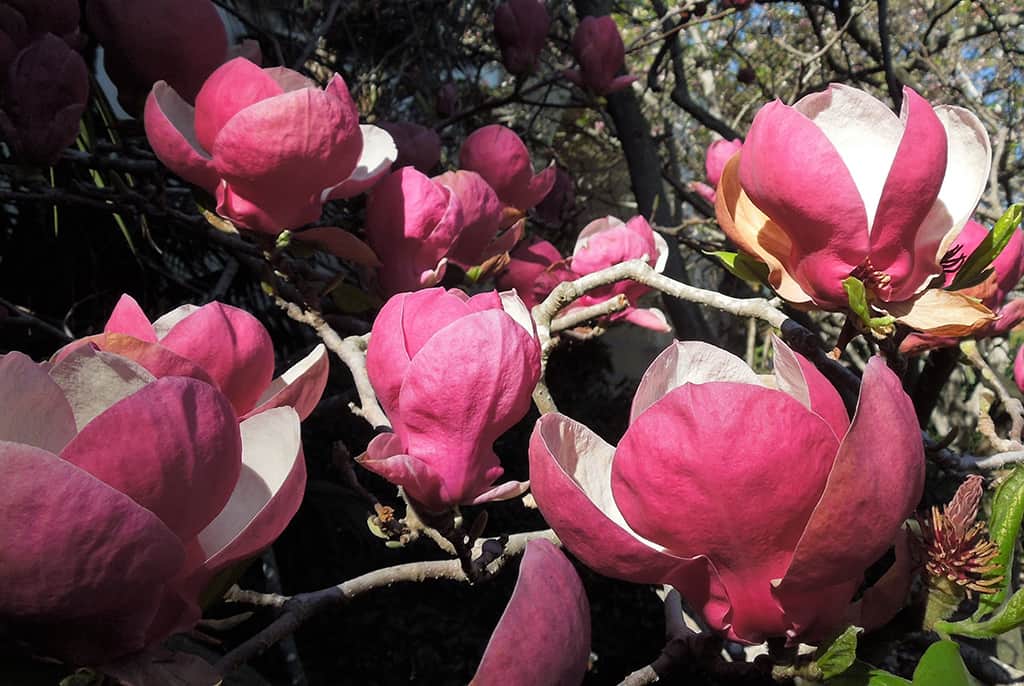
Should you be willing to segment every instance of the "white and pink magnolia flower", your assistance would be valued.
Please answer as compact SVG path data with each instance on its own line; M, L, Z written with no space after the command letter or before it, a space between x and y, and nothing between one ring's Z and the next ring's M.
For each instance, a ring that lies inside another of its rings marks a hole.
M235 58L214 71L204 83L192 108L166 81L156 82L146 102L145 121L147 135L155 153L171 170L217 197L217 213L242 227L271 234L318 220L326 200L348 197L367 190L388 171L397 154L391 136L374 126L359 125L356 107L341 76L335 75L324 90L303 75L285 68L262 69L244 58Z
M583 680L589 666L591 627L589 603L579 577L572 564L558 548L546 539L535 539L527 542L513 593L490 639L480 664L471 682L471 686L504 686L509 683L540 684L547 686L578 686Z
M849 305L842 282L852 275L864 282L872 306L912 328L942 335L963 335L993 319L987 308L960 294L929 287L943 272L942 259L954 238L972 214L988 178L992 154L987 133L977 117L966 110L950 106L932 107L913 90L906 87L900 116L863 91L835 83L825 91L807 96L791 107L778 101L768 104L756 115L740 154L728 161L718 187L717 212L721 226L740 249L768 264L770 285L784 298L796 304L842 311Z
M536 423L530 446L531 487L541 512L570 552L599 573L640 583L670 583L712 628L735 640L754 644L771 637L786 637L790 642L819 640L849 623L871 628L885 622L903 605L912 569L903 523L914 511L923 489L925 462L914 410L898 379L879 356L871 359L865 370L856 413L851 423L839 394L811 364L776 339L774 383L767 385L738 357L702 342L675 342L651 364L634 397L628 430L615 448L586 427L559 413L546 414ZM858 602L852 602L867 569L895 544L897 562ZM737 412L737 408L757 408L755 412Z
M571 259L572 271L579 275L586 275L632 259L643 259L659 273L663 270L668 258L668 245L662 236L653 230L645 219L638 215L625 222L611 216L591 221L579 234ZM626 309L611 316L612 320L624 320L639 326L659 331L672 330L664 314L655 308L637 308L636 304L639 298L652 291L649 287L630 280L624 280L611 285L595 290L576 301L574 306L583 307L594 305L619 295L626 295L630 304Z
M298 425L318 400L326 379L326 359L322 348L273 383L273 353L266 333L251 315L216 303L199 308L179 308L151 324L132 299L124 296L108 322L106 333L64 347L49 364L36 364L16 351L0 357L0 390L6 403L0 417L0 457L6 484L0 495L0 516L10 524L3 539L4 564L0 566L0 619L43 652L77 664L97 664L139 651L195 624L201 614L200 595L220 572L271 544L287 525L301 503L306 477Z
M376 436L358 462L403 488L407 495L428 511L439 512L460 504L472 504L512 497L523 492L527 485L514 481L493 485L504 472L492 448L493 442L526 414L540 371L540 351L530 313L514 293L485 292L470 298L460 291L435 288L395 295L385 304L374 323L367 357L368 376L394 431Z

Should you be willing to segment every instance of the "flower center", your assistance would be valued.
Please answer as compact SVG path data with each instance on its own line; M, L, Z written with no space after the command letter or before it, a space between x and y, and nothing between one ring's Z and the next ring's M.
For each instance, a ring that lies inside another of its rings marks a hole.
M875 268L871 262L870 258L866 258L862 264L853 270L851 274L862 282L867 290L876 296L880 300L887 301L891 291L891 286L892 276Z

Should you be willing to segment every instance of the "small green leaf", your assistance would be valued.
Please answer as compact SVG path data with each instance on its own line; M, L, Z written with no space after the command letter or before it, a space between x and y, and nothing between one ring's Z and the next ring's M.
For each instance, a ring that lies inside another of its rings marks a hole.
M1024 217L1024 203L1015 203L1009 207L996 223L994 227L965 261L947 290L958 290L978 282L978 277L987 269L1006 246Z
M942 640L931 645L924 654L915 670L912 682L914 686L972 686L972 680L959 654L959 647L955 642L948 640Z
M865 662L855 661L852 666L838 676L826 679L825 683L829 686L910 686L911 682L883 670L874 668Z
M850 276L842 282L843 287L847 294L850 309L869 329L878 330L882 333L889 333L884 330L892 326L896 319L891 316L873 317L867 298L867 292L863 282L854 276Z
M769 273L768 265L745 254L725 251L714 251L704 253L719 260L726 269L739 278L749 282L767 285Z
M997 593L983 595L979 601L979 607L972 618L976 621L998 608L1006 598L1012 574L1010 567L1014 546L1019 534L1024 513L1024 467L1017 465L1012 472L998 487L992 501L989 528L990 538L999 546L999 553L993 562L999 566L999 571L1004 577L1004 583Z
M863 630L859 627L849 626L827 646L818 649L815 660L824 678L828 679L843 673L852 666L856 659L857 636Z

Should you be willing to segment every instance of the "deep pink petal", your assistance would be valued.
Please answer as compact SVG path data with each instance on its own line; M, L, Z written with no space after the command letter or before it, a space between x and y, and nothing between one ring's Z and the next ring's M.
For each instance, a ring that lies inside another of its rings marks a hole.
M104 333L119 333L128 335L147 342L157 342L156 334L150 321L136 300L127 294L123 294L115 306L103 329Z
M633 421L617 449L612 471L612 492L625 520L640 535L659 544L681 558L705 555L715 565L728 592L732 610L729 620L737 637L754 643L784 630L783 616L771 592L770 581L781 576L826 483L839 444L829 426L787 394L755 385L730 382L712 382L703 384L686 384L669 392ZM686 517L679 516L680 503L686 503ZM728 498L722 498L722 484L728 484ZM737 412L737 408L757 408L756 412Z
M579 686L587 670L590 654L590 608L581 581L569 560L549 541L541 539L528 542L520 567L515 590L490 639L478 669L471 682L472 686L504 686L510 682L556 686Z
M244 109L261 101L281 95L284 91L273 78L258 66L243 58L235 58L215 70L206 80L195 99L195 131L198 142L207 151L213 151L218 134L233 117Z
M179 540L153 513L71 464L46 451L24 445L0 442L0 467L4 475L4 487L0 493L0 519L5 523L4 562L0 567L0 607L4 608L5 622L20 638L35 641L39 650L79 664L93 664L144 648L146 628L156 613L163 585L177 572L185 553Z
M397 158L394 162L393 169L398 169L405 166L411 166L422 173L427 174L431 173L439 164L441 155L441 139L434 130L412 122L385 122L378 122L378 126L386 131L392 137L397 148Z
M161 162L184 179L212 193L219 183L219 176L208 153L200 144L196 135L194 108L186 102L165 81L158 81L146 99L144 115L145 131L151 147Z
M717 186L727 161L734 155L742 149L743 145L742 141L737 139L730 140L720 139L710 144L707 149L705 163L706 179L711 186ZM710 189L712 197L710 202L714 202L714 190Z
M160 342L164 347L200 365L229 399L239 416L253 408L273 378L274 360L273 346L268 333L259 320L245 310L215 302L205 305L176 324Z
M506 0L495 9L494 20L495 37L502 53L502 63L511 74L523 74L532 71L545 44L551 18L541 0Z
M173 376L193 378L216 386L213 379L199 364L168 349L159 344L145 342L126 335L112 333L99 335L92 342L101 350L119 355L134 360L157 378ZM72 346L68 346L63 350L67 350ZM59 356L57 360L64 359Z
M403 317L406 300L414 295L410 293L401 293L390 298L381 309L374 321L367 350L367 373L372 386L383 409L393 423L397 421L398 399L402 382L412 356L408 351L403 330ZM433 291L421 291L427 293Z
M574 34L572 45L572 51L580 66L580 78L585 86L598 95L605 95L625 87L631 81L630 77L614 77L624 64L624 45L616 24L610 16L593 17L589 15L581 21Z
M535 182L529 152L519 136L509 128L496 124L482 127L471 133L463 143L459 155L460 166L464 169L476 172L488 183L505 203L522 210L534 206L528 204L538 193L543 184L547 183L546 195L554 181L553 171L549 182ZM536 189L530 185L541 183ZM542 200L542 195L533 204Z
M864 372L858 408L849 430L839 449L825 489L809 520L781 582L772 592L782 605L790 622L798 627L840 620L849 597L840 596L826 605L815 589L844 586L852 593L860 582L864 570L881 556L895 541L905 519L912 514L920 498L924 481L924 455L913 405L902 389L900 380L877 355L870 360Z
M298 227L318 221L322 213L322 201L317 197L311 196L304 201L297 198L283 204L279 203L272 207L257 200L252 200L240 194L237 189L222 181L216 188L215 195L217 202L216 210L219 215L229 220L236 226L276 236L284 229Z
M463 224L458 237L448 252L448 259L464 267L469 267L482 263L485 258L485 252L497 235L503 214L503 204L489 184L478 173L460 170L453 172L449 172L436 176L433 180L451 189L458 198L462 208Z
M849 428L850 420L841 397L834 387L810 361L796 353L780 338L773 334L772 339L774 353L773 364L777 387L795 398L805 407L825 420L832 429L837 440L841 441Z
M0 356L0 396L2 403L0 414L0 440L32 446L57 454L74 436L77 430L73 410L60 387L49 375L45 367L36 363L24 354L15 351Z
M236 194L256 204L273 216L287 216L291 207L304 207L320 204L323 190L332 187L349 177L362 152L362 135L358 125L358 118L342 81L336 76L325 91L310 89L295 90L253 104L240 111L225 124L211 150L216 168ZM335 92L345 94L345 98L338 97Z
M903 111L901 116L906 126L882 192L870 232L870 249L872 266L892 277L891 291L885 299L899 301L911 297L931 277L941 273L937 252L944 235L918 235L918 231L937 197L947 171L947 141L944 127L927 102L910 88L904 87Z
M802 287L821 306L844 307L848 301L841 282L868 257L868 225L864 202L851 174L840 154L819 127L803 114L776 101L762 108L753 121L740 158L739 169L741 185L754 204L775 222L792 242L792 252L785 266Z
M446 510L451 501L446 489L443 478L431 465L416 457L404 453L400 439L395 433L384 433L375 437L367 447L366 453L357 458L357 462L362 466L404 489L411 498L429 511L441 511Z
M906 604L910 588L917 566L909 532L905 526L898 533L894 544L895 558L893 564L880 579L865 591L863 597L848 608L849 624L864 627L866 631L871 631L889 622L895 615Z
M664 333L668 333L672 331L672 327L669 323L665 315L661 310L654 308L643 308L627 307L625 310L612 316L612 320L619 320L626 321L634 325L654 331Z
M652 405L672 390L687 383L698 384L716 381L728 381L747 384L760 385L757 374L740 358L718 347L699 341L675 341L668 347L650 364L640 381L632 402L630 413L630 424Z
M263 393L254 409L242 418L246 419L275 407L289 406L295 409L301 421L306 419L316 406L320 399L326 386L329 372L329 358L325 347L320 343L305 357L272 382Z
M241 462L241 446L236 417L226 399L213 387L193 379L172 377L157 380L117 403L87 424L61 452L61 457L129 496L155 514L184 541L196 535L221 511L237 481ZM187 496L188 507L181 506Z

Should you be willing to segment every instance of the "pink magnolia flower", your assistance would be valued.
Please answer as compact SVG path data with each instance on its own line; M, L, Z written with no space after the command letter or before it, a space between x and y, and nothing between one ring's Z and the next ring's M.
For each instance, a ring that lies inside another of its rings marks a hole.
M824 92L809 95L790 107L777 101L763 107L754 120L740 155L727 163L718 187L717 214L723 229L742 250L768 263L772 288L792 303L841 311L848 307L843 282L852 275L864 282L871 305L909 327L942 335L962 335L992 319L991 312L967 296L929 287L943 271L941 261L950 243L972 214L988 177L991 153L987 132L974 115L958 107L942 106L933 108L915 92L906 88L900 117L867 93L835 83Z
M367 203L366 230L368 243L382 262L377 277L382 289L388 295L435 285L444 277L449 253L459 238L463 225L463 210L457 194L448 186L430 179L412 167L403 167L388 175L372 192Z
M90 0L85 7L89 30L104 47L104 66L118 90L119 99L129 111L135 111L155 82L163 80L187 101L192 103L207 77L224 62L228 54L227 34L213 2L209 0L149 0L142 2L131 0Z
M522 236L525 221L521 219L511 229L499 234L505 219L505 208L495 192L479 174L470 171L459 170L434 177L433 181L450 189L457 197L462 210L462 225L457 238L447 254L449 260L465 269L481 264L512 249Z
M587 16L579 24L572 40L572 51L579 65L579 70L567 70L564 75L578 86L584 87L598 95L608 95L628 87L637 77L629 75L615 76L624 66L625 48L617 26L610 16L595 17Z
M983 282L956 292L979 299L982 304L996 314L997 319L988 323L973 333L972 337L976 339L1005 335L1011 329L1024 320L1024 299L1015 299L1007 303L1006 298L1024 275L1024 233L1018 229L1003 250L990 265L994 272ZM948 251L946 261L963 261L976 249L990 231L974 220L969 220ZM918 354L932 349L957 345L961 338L914 333L909 335L901 342L900 351L906 354ZM959 267L945 272L945 285L949 287L959 271Z
M550 17L543 3L539 0L506 0L495 9L494 22L495 36L502 54L502 60L505 67L510 73L518 75L528 73L532 71L545 44L550 23Z
M43 34L21 49L9 64L0 94L0 133L12 148L17 157L26 162L38 164L51 164L59 158L62 151L73 143L79 132L79 123L87 101L89 92L88 70L80 55L69 47L66 42L51 34Z
M367 369L371 383L395 431L376 436L358 461L365 467L404 488L406 493L429 512L440 512L460 504L473 504L512 497L523 492L527 485L515 481L492 485L504 472L492 448L493 442L526 414L541 369L539 348L529 313L514 292L500 295L493 291L470 297L459 291L435 288L393 296L385 305L374 322L367 358Z
M360 192L386 172L395 156L394 143L385 131L358 124L358 114L344 81L336 74L324 90L297 72L282 68L262 69L244 58L236 58L217 69L204 83L193 108L165 81L156 82L146 102L145 121L147 135L155 153L174 173L216 195L218 214L245 228L272 234L318 220L324 201Z
M690 185L692 188L710 203L715 204L715 188L718 184L726 164L731 157L741 150L743 145L742 141L737 139L729 140L719 139L710 144L707 149L705 163L707 184L697 182Z
M38 365L17 351L0 357L0 392L6 400L0 423L0 462L5 476L0 499L0 515L7 524L3 536L4 563L0 567L0 613L4 626L42 652L77 664L97 664L140 650L176 632L191 628L200 616L199 594L217 573L265 548L280 534L300 504L305 480L297 412L286 405L252 415L240 422L228 398L207 381L177 375L158 378L132 359L84 345L69 351L53 365Z
M580 275L586 275L632 259L643 259L658 272L662 271L667 261L669 248L663 237L654 231L643 217L638 215L624 223L611 215L591 222L579 233L571 261L573 271ZM637 308L635 304L639 298L652 290L648 287L630 280L625 280L593 291L576 301L575 306L584 307L600 303L621 294L628 298L630 305L627 309L610 316L612 320L625 320L637 325L659 331L671 331L664 313L654 308Z
M397 149L397 158L393 160L393 169L411 165L424 174L428 174L439 165L441 153L441 139L434 130L411 122L380 122L379 126L390 134L394 141Z
M503 290L515 290L527 307L531 309L544 300L559 283L573 280L580 276L569 267L569 261L563 257L555 246L547 241L532 236L517 245L510 253L510 262L496 277L496 285Z
M471 686L504 686L509 683L540 684L547 686L577 686L582 682L589 665L591 629L589 604L581 582L573 566L562 552L546 539L534 539L527 543L512 596L491 637L478 669L471 682Z
M812 642L849 623L871 628L888 620L903 605L912 569L902 523L915 509L923 488L925 462L913 406L882 358L872 358L866 367L855 417L851 423L838 393L807 360L775 341L775 383L768 386L736 356L701 342L675 342L651 364L634 397L628 430L615 448L584 426L557 412L542 416L533 431L530 448L531 490L546 520L573 555L602 574L641 583L669 583L718 631L740 642L758 643L772 636ZM898 560L882 579L851 606L866 570L895 544ZM736 408L758 408L752 414Z
M504 204L524 212L540 203L552 188L555 180L555 167L548 167L538 174L534 174L529 152L521 139L509 128L499 125L488 125L476 130L467 137L460 150L459 159L461 168L478 173L494 190Z

